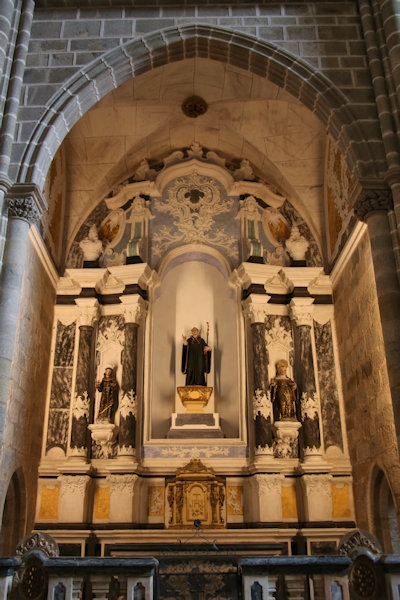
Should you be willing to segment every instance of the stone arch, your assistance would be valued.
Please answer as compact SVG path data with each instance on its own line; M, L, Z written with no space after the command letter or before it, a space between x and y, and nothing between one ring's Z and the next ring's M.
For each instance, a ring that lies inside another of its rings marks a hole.
M17 470L12 476L9 483L6 496L1 526L0 541L0 556L13 556L15 552L18 543L25 534L26 504L25 481L22 470Z
M380 468L375 467L372 477L372 493L371 497L372 505L372 513L374 534L376 535L382 545L384 553L398 553L400 550L400 538L395 503L389 483L384 472Z
M297 58L267 42L262 42L248 35L213 26L201 25L191 25L162 30L136 40L128 42L110 51L82 69L60 88L47 105L47 109L26 144L25 152L20 161L17 179L19 183L33 183L42 188L50 164L60 144L75 123L95 104L106 95L130 79L157 67L189 58L202 57L223 62L266 78L292 95L317 116L326 126L328 131L337 142L348 163L350 169L360 177L378 175L379 164L369 147L356 118L348 107L348 99L328 79Z

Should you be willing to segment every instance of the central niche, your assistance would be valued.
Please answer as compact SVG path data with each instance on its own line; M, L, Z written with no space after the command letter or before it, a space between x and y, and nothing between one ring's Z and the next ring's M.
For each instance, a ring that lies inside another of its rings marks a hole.
M239 317L240 311L239 292L229 282L230 270L226 260L215 250L199 245L189 245L175 250L168 255L161 266L159 286L153 292L149 307L150 327L150 347L148 357L150 379L148 383L148 410L150 417L149 437L153 439L166 438L171 426L171 416L185 414L185 409L177 391L178 387L185 385L185 376L181 371L183 336L189 337L192 328L197 327L212 349L211 368L206 385L213 388L213 393L203 412L217 416L223 436L227 438L238 438L242 398L239 363L240 347L239 340L240 324Z

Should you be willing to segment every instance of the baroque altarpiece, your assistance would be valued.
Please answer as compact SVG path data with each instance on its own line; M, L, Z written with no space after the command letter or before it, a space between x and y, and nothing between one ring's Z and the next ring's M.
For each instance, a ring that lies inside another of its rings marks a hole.
M351 472L345 435L330 278L324 271L321 253L311 230L287 195L254 172L250 162L218 155L195 143L149 164L144 158L132 175L100 201L78 230L69 252L64 276L60 279L54 317L52 363L38 493L36 527L51 534L63 549L95 535L103 554L111 553L113 547L143 543L156 535L159 544L190 535L194 526L223 542L238 540L276 542L288 554L301 529L307 554L334 553L342 536L354 527ZM212 350L206 390L193 388L188 396L177 392L186 386L181 368L182 338L195 326ZM277 417L270 387L280 361L286 365L287 376L295 383L295 411L291 418ZM113 390L114 406L106 418L98 418L102 394L97 384L108 369L115 379Z

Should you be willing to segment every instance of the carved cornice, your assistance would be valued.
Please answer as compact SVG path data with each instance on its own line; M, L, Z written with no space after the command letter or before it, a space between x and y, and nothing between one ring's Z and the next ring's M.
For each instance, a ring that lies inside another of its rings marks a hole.
M32 225L39 221L48 208L46 200L39 189L35 186L28 184L19 184L13 186L8 192L6 196L8 203L8 214L9 218L20 219L25 221Z
M364 221L371 213L379 211L387 212L393 209L393 197L390 189L386 187L381 187L383 188L367 189L363 190L356 201L354 207L355 214L359 220Z

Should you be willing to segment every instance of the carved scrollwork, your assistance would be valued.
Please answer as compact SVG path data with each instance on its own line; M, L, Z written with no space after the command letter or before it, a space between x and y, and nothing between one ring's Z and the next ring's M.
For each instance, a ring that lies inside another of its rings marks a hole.
M34 532L24 537L17 546L15 554L18 556L23 557L34 550L38 550L42 552L49 558L59 556L59 550L56 541L48 534L40 532Z

